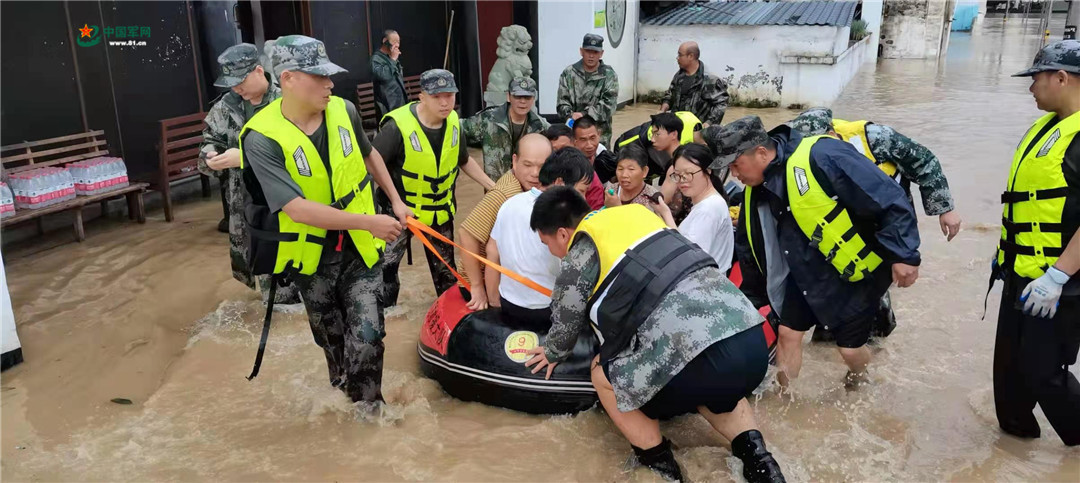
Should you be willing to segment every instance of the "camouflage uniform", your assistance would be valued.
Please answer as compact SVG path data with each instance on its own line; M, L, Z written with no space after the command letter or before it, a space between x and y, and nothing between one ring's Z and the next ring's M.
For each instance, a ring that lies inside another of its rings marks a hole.
M925 213L932 216L937 216L954 210L954 202L939 160L929 149L887 126L875 124L866 124L867 143L873 155L879 162L893 162L904 178L913 182L919 186ZM832 111L827 108L812 108L803 112L795 119L789 122L789 126L807 136L825 134L832 129Z
M612 359L609 368L609 380L615 391L618 409L624 412L639 408L651 399L696 356L711 345L762 323L761 316L747 298L715 267L705 267L686 276L665 296L637 331L635 342ZM579 334L589 326L587 303L599 278L600 262L596 247L590 238L582 237L573 244L562 262L552 295L552 325L545 343L545 355L551 363L565 360L571 353Z
M205 175L217 177L222 191L221 195L226 208L230 245L230 259L234 278L254 290L256 286L255 277L250 272L246 258L248 253L244 207L250 197L243 185L241 169L233 168L217 171L210 169L206 162L207 153L214 152L220 154L231 148L239 148L239 135L242 127L255 113L281 96L281 92L269 72L265 72L269 87L258 105L252 105L230 89L216 99L206 117L198 164L199 171ZM218 61L223 70L223 75L215 82L215 86L229 88L236 86L257 66L261 64L257 48L251 44L239 44L228 49L219 56ZM287 286L278 288L275 298L277 303L299 303L295 287ZM265 298L270 284L270 276L261 276L258 283Z
M618 77L614 69L601 61L596 72L585 72L582 60L564 69L559 79L556 110L560 118L569 119L574 112L580 112L593 118L598 124L601 141L605 146L609 146L612 133L612 121L614 113L618 106L618 96L619 88ZM587 34L582 49L602 51L602 38L594 34Z
M381 285L381 260L369 269L361 258L345 251L342 260L335 262L322 262L313 276L294 276L293 281L302 293L314 341L324 350L331 384L340 388L355 401L374 401L382 399L381 388L385 335L383 310L377 299Z
M674 75L672 81L661 102L669 104L669 110L673 112L682 111L690 111L704 123L711 125L720 125L724 116L728 103L729 96L727 83L707 71L704 63L699 63L699 67L696 73L691 76L681 69Z
M381 388L385 332L383 307L379 302L383 262L377 261L369 268L358 252L350 237L343 236L340 250L330 246L324 248L316 272L310 275L291 274L290 278L302 294L314 340L324 351L331 383L346 393L354 401L373 402L382 401ZM323 42L306 36L290 35L278 39L272 50L275 78L285 71L298 71L315 75L329 76L347 71L328 60ZM245 169L250 165L257 177L259 186L268 201L286 191L281 185L291 180L291 175L270 170L285 170L283 159L278 165L271 156L281 153L280 146L267 147L257 150L255 144L266 137L256 131L249 131L243 140L245 152ZM353 121L356 139L366 139L365 134ZM327 236L331 240L343 234L331 232Z
M470 147L482 147L484 154L483 170L491 179L496 180L511 169L513 155L516 149L516 140L513 135L509 117L510 104L489 107L480 111L471 117L461 120L462 130ZM514 96L536 96L536 81L526 77L518 77L511 81L509 93ZM527 116L524 130L518 135L518 139L526 134L541 132L549 127L549 123L534 111L530 111Z

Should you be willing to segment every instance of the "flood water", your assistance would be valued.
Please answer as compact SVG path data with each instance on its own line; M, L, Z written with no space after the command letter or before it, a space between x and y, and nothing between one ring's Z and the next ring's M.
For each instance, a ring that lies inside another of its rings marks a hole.
M381 418L359 419L342 393L327 384L324 358L313 342L302 310L277 314L260 378L246 382L258 340L263 310L257 296L230 278L226 236L215 231L221 204L213 200L182 204L175 223L166 224L157 212L144 227L113 219L91 224L86 243L66 243L68 232L5 250L8 280L27 362L2 374L1 477L10 481L101 480L254 480L655 481L649 470L628 468L629 445L600 410L559 417L532 416L452 399L419 373L416 346L421 321L434 295L419 243L414 243L417 264L403 267L402 306L388 311L384 393L391 406ZM980 320L988 263L998 232L998 198L1016 142L1038 114L1025 81L1007 76L1028 66L1039 44L1036 22L990 20L975 34L954 33L944 61L883 61L860 72L833 107L837 117L870 120L890 125L928 146L941 158L966 228L951 244L944 241L935 218L924 216L917 201L923 240L921 278L913 288L892 291L899 326L892 336L874 347L873 384L848 393L842 386L845 367L833 347L808 344L803 371L790 396L779 396L771 383L752 402L769 445L790 481L972 480L1073 481L1080 479L1080 448L1066 449L1041 415L1043 439L1023 442L998 431L990 385L996 309ZM687 416L662 425L688 477L695 481L741 481L741 464L700 416ZM616 133L642 122L656 107L638 105L618 112ZM770 127L793 117L795 111L732 109L727 121L754 112ZM463 215L479 200L480 188L468 180L458 188ZM110 403L116 397L131 399L132 406ZM999 289L990 296L990 307L997 307Z

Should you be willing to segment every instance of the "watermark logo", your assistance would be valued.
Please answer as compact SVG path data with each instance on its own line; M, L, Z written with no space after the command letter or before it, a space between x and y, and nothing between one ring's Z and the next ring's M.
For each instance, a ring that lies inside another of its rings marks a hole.
M100 28L96 25L92 26L84 23L83 27L75 29L78 34L76 42L80 47L90 47L101 43L103 39L111 46L125 46L136 47L148 45L145 39L151 38L151 28L147 26L107 26Z
M97 25L91 26L84 24L83 28L77 28L76 30L79 34L76 41L79 46L86 47L97 45L101 40L101 33L100 29Z

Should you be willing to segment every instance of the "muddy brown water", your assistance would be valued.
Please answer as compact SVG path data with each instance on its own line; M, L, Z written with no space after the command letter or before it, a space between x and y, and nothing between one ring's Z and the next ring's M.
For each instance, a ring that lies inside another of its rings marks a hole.
M654 481L648 470L627 468L628 445L601 411L591 410L575 416L539 417L454 400L419 373L415 346L422 317L435 296L424 263L403 267L402 306L387 312L385 394L391 405L382 418L358 418L345 397L327 384L322 353L313 343L302 311L278 313L260 378L246 382L258 339L262 308L255 295L229 277L226 236L215 232L219 201L183 204L174 223L164 223L159 212L143 227L112 219L92 224L86 243L65 243L66 231L29 244L5 247L8 278L27 362L2 374L0 476L9 481L102 480L253 480ZM980 320L988 258L994 247L999 215L997 199L1015 143L1038 113L1024 81L1007 76L1027 66L1038 46L1037 25L991 19L975 34L953 34L951 50L942 62L888 61L864 68L833 107L838 117L887 123L930 147L942 160L967 228L951 243L944 242L935 219L920 214L924 261L919 282L911 289L893 291L899 329L874 349L873 384L850 393L842 388L843 363L831 347L808 345L804 370L789 398L767 384L752 402L768 442L790 481L973 480L1080 481L1080 449L1065 449L1042 416L1043 439L1025 442L999 433L993 411L991 372L995 311ZM699 416L688 416L663 424L689 477L696 481L741 481L739 462ZM617 114L616 131L641 123L656 106L633 106ZM795 111L732 109L728 121L753 112L771 126L791 118ZM464 213L479 199L479 186L464 181L459 189ZM110 403L116 396L133 400L132 406Z

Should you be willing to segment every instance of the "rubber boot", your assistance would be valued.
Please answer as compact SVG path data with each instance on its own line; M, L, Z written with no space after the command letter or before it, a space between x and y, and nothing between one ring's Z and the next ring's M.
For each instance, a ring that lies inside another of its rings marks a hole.
M672 452L670 439L664 438L659 445L649 449L642 449L632 445L632 447L639 463L649 468L657 473L663 478L668 481L683 481L681 469Z
M744 463L743 474L744 478L750 483L786 483L785 479L778 464L767 449L761 433L756 430L750 430L740 434L733 440L731 445L733 454Z
M222 233L229 233L229 222L228 218L223 218L223 219L219 221L218 225L217 230Z

